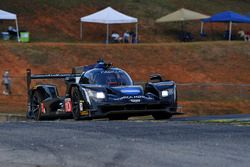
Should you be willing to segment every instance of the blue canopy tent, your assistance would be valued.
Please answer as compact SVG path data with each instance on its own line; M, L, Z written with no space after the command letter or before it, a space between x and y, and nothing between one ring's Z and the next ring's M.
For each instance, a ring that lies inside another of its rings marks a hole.
M232 23L250 23L250 18L246 16L230 11L226 11L224 12L218 13L214 15L209 18L205 19L202 19L203 24L204 22L218 22L229 23L229 38L227 39L231 40L232 32ZM203 33L203 27L202 25L202 30L201 30Z
M245 14L246 16L250 18L250 12L249 12Z

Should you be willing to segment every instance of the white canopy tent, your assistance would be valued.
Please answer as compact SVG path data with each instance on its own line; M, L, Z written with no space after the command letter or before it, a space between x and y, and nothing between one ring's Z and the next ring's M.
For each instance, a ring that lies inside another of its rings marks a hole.
M18 22L17 18L16 14L15 14L1 10L0 11L0 20L15 20L17 33L17 39L19 43L20 41L19 33Z
M136 23L136 40L137 42L138 34L138 19L124 14L117 11L110 7L107 7L107 8L87 16L81 18L80 21L80 38L83 39L83 22L94 23L106 24L107 28L106 43L109 43L109 25L112 24L121 24L132 23Z

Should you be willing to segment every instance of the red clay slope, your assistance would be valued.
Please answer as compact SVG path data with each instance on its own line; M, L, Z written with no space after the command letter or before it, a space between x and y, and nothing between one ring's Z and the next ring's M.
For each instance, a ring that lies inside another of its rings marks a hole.
M0 43L0 69L1 73L6 69L10 69L12 75L24 78L15 79L13 83L13 88L16 94L25 94L25 72L26 68L32 68L33 73L60 73L71 72L72 66L77 66L95 63L97 59L102 58L113 63L114 65L122 68L128 72L135 81L147 81L150 74L156 73L160 73L168 79L174 80L179 83L202 83L206 82L215 83L234 83L239 84L246 83L250 83L250 44L241 42L204 42L200 43L147 44L131 45L101 45L91 44L87 45L70 43L36 43L26 44ZM10 103L10 99L13 98L12 102L18 101L16 105L20 104L24 111L25 101L26 97L1 97L1 106L5 106L4 104ZM203 102L194 104L188 102L184 102L190 112L194 112L198 113L202 110L202 106L213 106ZM226 102L225 105L227 109L233 106ZM214 110L223 104L215 105L213 102ZM244 112L248 112L243 105ZM204 110L204 114L209 112Z
M205 42L201 43L150 44L130 45L97 45L93 44L87 45L81 44L59 43L37 43L21 45L17 44L9 44L3 45L1 55L8 58L9 62L5 64L2 59L2 68L11 68L12 60L16 66L14 68L19 69L19 73L22 75L26 67L36 67L34 70L38 72L69 72L73 66L79 66L94 63L97 59L102 58L113 63L113 64L122 68L129 72L136 81L143 81L147 80L149 75L153 73L160 73L167 77L166 78L175 80L180 83L185 82L204 82L235 83L250 83L250 59L249 61L250 50L249 43L237 42ZM20 60L22 63L18 63Z

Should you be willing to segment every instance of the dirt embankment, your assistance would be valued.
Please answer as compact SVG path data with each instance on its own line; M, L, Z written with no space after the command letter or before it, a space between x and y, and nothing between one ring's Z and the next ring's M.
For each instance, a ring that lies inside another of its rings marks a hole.
M42 43L22 44L4 43L0 44L0 69L1 73L6 69L10 70L12 76L21 77L13 82L13 89L16 94L25 94L25 81L24 77L26 68L32 68L33 73L60 73L71 72L71 67L95 63L99 58L103 58L107 61L111 62L116 66L120 67L128 72L135 81L147 81L150 74L159 73L168 79L174 80L179 83L202 83L206 82L213 83L226 83L245 84L250 83L250 47L249 43L235 42L203 42L201 43L145 44L133 45L103 45L72 43ZM1 108L5 108L6 104L10 105L13 103L20 108L24 108L26 96L21 96L5 97L1 96ZM189 111L194 111L194 108L199 109L203 106L214 106L213 109L217 110L221 104L216 104L210 105L210 102L190 103L185 100L183 103ZM233 107L227 103L223 106L227 108ZM245 112L247 112L246 106L243 106ZM203 114L199 112L195 114Z
M36 72L70 72L72 67L77 66L95 63L100 57L114 64L114 65L122 68L129 72L135 81L143 81L147 80L149 75L153 73L159 73L169 79L175 80L180 83L191 82L247 83L250 83L250 47L249 43L237 42L203 42L201 43L147 44L133 45L99 45L91 44L87 45L76 43L50 43L16 44L0 44L1 50L0 56L2 57L0 70L7 69L11 69L15 75L23 75L27 67L32 68Z

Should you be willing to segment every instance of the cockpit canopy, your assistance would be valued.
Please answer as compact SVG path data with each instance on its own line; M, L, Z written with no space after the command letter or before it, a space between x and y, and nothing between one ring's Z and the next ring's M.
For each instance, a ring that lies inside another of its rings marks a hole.
M88 71L82 74L82 75L79 82L81 84L93 84L97 85L114 86L126 86L133 85L133 82L130 76L124 71L118 68L110 68L106 69L102 68L95 68L93 69Z

